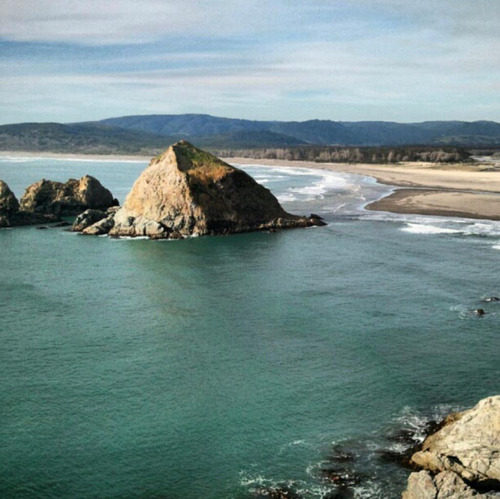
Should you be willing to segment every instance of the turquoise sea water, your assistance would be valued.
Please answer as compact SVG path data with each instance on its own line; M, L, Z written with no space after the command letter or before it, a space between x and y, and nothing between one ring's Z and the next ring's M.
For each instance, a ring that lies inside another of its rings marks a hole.
M384 437L396 427L420 427L425 420L477 403L480 398L499 393L500 303L482 303L482 298L499 294L500 224L496 222L393 215L363 211L363 204L388 192L388 188L361 177L303 170L254 166L244 168L275 193L291 212L323 214L328 227L161 242L84 237L58 229L40 231L30 227L0 231L0 497L39 498L252 498L261 487L289 485L304 498L319 498L336 487L323 479L320 470L336 444L357 454L353 466L363 477L354 490L355 497L396 498L404 488L407 472L380 458L379 451L395 445ZM43 177L60 180L92 173L122 201L145 163L5 158L0 158L0 176L20 195L28 184ZM470 310L481 307L488 313L476 318Z

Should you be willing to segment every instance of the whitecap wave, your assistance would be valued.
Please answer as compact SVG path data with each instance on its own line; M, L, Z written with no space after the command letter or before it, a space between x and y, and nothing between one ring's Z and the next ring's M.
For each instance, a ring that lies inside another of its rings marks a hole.
M0 162L18 163L35 162L45 162L64 161L92 163L135 163L139 164L142 163L147 165L148 161L143 159L131 159L109 158L100 158L96 157L92 158L65 156L60 157L42 156L25 157L23 156L16 157L6 156L0 156Z
M359 190L359 186L351 183L344 177L332 172L319 175L317 174L309 174L320 179L302 187L293 187L288 189L286 193L296 194L302 201L309 201L323 199L328 192L343 193L347 193L354 194Z
M299 199L291 193L283 193L285 194L280 194L276 196L279 202L281 203L297 201Z
M0 162L17 163L25 163L31 160L29 159L31 158L22 158L4 157L0 157Z
M422 234L426 235L441 234L459 234L463 232L457 229L453 229L449 228L423 224L415 223L408 223L407 226L401 229L402 231L414 234Z
M254 475L248 474L244 471L240 471L240 485L251 492L270 496L274 491L287 489L292 490L294 493L305 499L321 499L327 494L332 492L332 487L316 483L309 483L303 480L297 480L269 478L259 474Z
M496 221L486 221L476 222L466 219L460 220L454 219L445 219L441 218L437 220L418 219L411 221L403 220L408 224L400 230L409 233L427 235L452 234L457 234L466 236L485 237L496 237L500 236L500 223Z

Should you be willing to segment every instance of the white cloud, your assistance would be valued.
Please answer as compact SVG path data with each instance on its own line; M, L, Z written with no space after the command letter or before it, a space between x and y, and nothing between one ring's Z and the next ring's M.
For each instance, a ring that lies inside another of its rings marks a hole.
M500 59L500 41L496 25L500 15L500 2L496 0L420 0L412 2L405 0L276 0L270 3L259 0L86 0L3 0L0 4L0 40L69 43L72 51L63 57L46 57L35 49L30 54L5 56L1 60L0 111L4 122L39 120L77 121L117 115L156 112L205 112L221 115L273 119L305 119L317 117L336 119L391 119L403 121L456 118L469 119L500 119L500 105L495 99ZM133 44L122 50L119 44ZM107 44L118 45L113 48L99 46Z
M3 0L0 6L0 14L2 21L0 28L0 37L9 40L22 41L71 42L91 45L96 44L145 43L175 35L186 36L196 35L217 36L239 33L259 32L272 24L272 20L268 17L257 16L254 9L265 6L261 2L236 0L229 1L185 0L85 0L46 0L42 3L37 0Z

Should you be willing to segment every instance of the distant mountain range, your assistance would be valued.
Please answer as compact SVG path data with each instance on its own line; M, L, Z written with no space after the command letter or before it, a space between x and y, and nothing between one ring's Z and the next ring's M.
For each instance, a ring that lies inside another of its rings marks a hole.
M140 115L106 119L100 121L68 124L48 123L26 123L0 126L0 151L40 151L107 154L155 154L179 139L187 139L197 146L209 149L234 149L279 148L309 145L370 146L394 146L409 145L481 147L500 146L500 123L488 121L465 122L461 121L435 121L407 124L377 121L349 122L322 120L313 120L301 122L259 121L223 118L200 114L185 114L181 115Z
M500 144L500 123L488 121L465 122L461 121L433 121L407 124L379 121L346 122L325 120L312 120L301 122L257 121L223 118L198 114L185 114L183 115L159 115L129 116L102 120L97 123L133 130L168 136L181 136L188 139L201 138L208 143L218 143L216 147L224 146L223 142L234 142L236 147L243 147L242 142L258 142L260 147L269 144L296 145L300 144L323 145L383 146L412 145L459 145L471 146Z

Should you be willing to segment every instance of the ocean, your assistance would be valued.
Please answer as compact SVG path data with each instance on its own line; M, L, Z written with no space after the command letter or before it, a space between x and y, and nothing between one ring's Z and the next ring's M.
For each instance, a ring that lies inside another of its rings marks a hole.
M484 397L500 393L500 303L482 301L499 294L500 222L391 214L364 210L364 205L392 191L367 177L325 171L254 165L243 168L274 193L289 211L300 214L318 213L329 223L326 227L169 241L157 241L85 237L59 228L41 231L31 227L0 230L0 498L265 498L278 488L306 499L331 497L339 491L337 475L347 476L352 498L399 498L409 472L386 457L408 445L396 436L409 429L420 439L426 421L471 406ZM88 173L95 176L122 201L146 162L76 160L1 156L0 175L19 197L30 183L43 178L62 181ZM482 307L487 314L479 318L472 311Z

